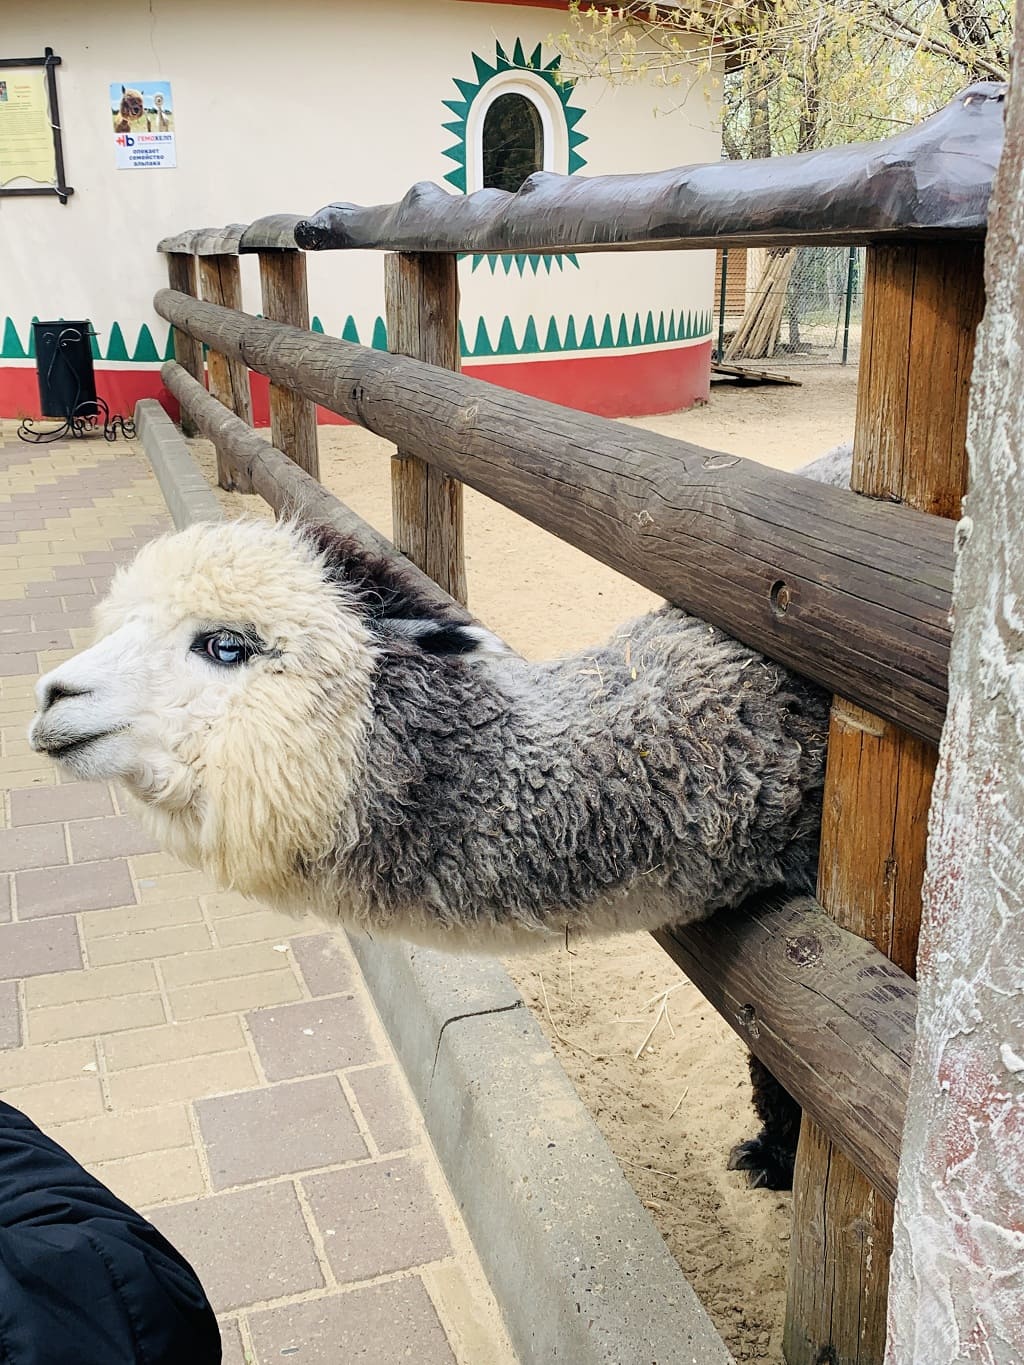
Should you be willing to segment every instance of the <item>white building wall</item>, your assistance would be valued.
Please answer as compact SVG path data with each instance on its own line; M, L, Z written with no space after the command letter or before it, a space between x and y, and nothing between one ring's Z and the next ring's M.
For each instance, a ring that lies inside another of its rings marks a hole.
M152 295L165 281L164 263L153 248L162 236L192 227L248 221L273 211L307 213L336 198L370 204L399 198L416 179L442 182L455 163L443 154L454 138L442 125L455 117L442 102L461 98L453 79L475 82L474 53L493 65L498 42L511 54L518 38L527 52L542 42L545 62L557 54L547 40L566 20L556 9L456 0L290 0L286 5L257 0L150 0L149 5L50 0L44 5L3 4L3 47L9 55L36 55L48 44L64 59L58 74L67 179L76 192L66 208L53 199L0 199L0 327L9 315L24 343L31 316L90 317L100 333L100 353L106 355L112 325L119 322L131 357L141 323L149 325L161 354L168 330L150 309ZM463 261L463 322L471 345L482 314L494 344L506 316L518 341L532 314L542 345L551 315L563 333L567 318L603 320L669 310L711 310L713 260L710 252L580 256L578 267L510 273ZM692 91L684 115L654 117L659 97L650 90L583 81L572 91L572 104L586 109L575 130L585 135L582 174L645 170L717 158L719 146L711 88ZM108 95L109 84L159 79L172 82L178 165L174 170L116 170ZM382 261L378 253L332 253L310 258L310 306L328 332L339 334L350 314L364 343L383 309ZM255 262L245 262L246 307L259 310Z

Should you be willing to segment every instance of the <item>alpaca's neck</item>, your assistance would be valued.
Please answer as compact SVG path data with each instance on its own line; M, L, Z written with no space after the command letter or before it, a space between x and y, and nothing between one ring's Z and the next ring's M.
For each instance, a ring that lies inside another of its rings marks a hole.
M360 841L345 863L348 884L377 914L424 915L445 925L548 927L599 919L605 927L639 927L697 917L765 886L804 883L812 859L825 720L821 695L676 612L646 618L600 651L552 665L442 661L381 672L357 813Z

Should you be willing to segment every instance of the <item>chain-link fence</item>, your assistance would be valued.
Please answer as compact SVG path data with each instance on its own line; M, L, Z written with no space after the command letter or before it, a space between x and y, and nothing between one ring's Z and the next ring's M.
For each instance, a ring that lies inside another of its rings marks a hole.
M716 279L716 360L739 365L753 361L785 363L787 368L797 364L857 364L859 357L863 302L864 249L841 247L720 251Z

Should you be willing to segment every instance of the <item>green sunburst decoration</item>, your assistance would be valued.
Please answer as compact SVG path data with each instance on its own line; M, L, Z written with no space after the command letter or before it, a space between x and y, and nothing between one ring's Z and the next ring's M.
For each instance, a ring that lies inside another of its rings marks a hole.
M557 96L561 106L568 137L568 174L573 174L587 164L577 148L588 138L576 129L586 110L571 103L574 87L574 81L559 78L560 54L544 64L541 43L527 58L521 40L517 38L510 58L499 41L495 46L495 57L493 65L475 53L471 54L476 74L476 81L452 78L462 98L442 101L456 118L441 125L457 139L443 154L456 164L443 178L462 193L467 193L467 125L471 107L483 88L498 75L517 70L529 71L543 80ZM576 255L505 255L473 254L472 270L486 260L493 274L501 266L507 275L515 267L522 275L528 267L536 274L541 265L549 274L553 265L562 271L566 260L578 269L579 263Z

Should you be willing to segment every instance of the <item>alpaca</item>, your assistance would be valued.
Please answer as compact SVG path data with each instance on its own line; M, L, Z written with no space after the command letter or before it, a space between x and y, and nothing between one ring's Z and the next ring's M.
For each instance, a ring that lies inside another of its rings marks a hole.
M814 887L829 700L827 693L670 605L619 628L608 644L549 663L528 663L506 652L493 635L426 600L396 564L375 558L328 529L242 521L201 524L152 542L118 575L97 611L98 642L40 680L30 742L80 780L119 781L162 846L233 888L285 910L315 910L355 928L451 947L497 949L566 934L630 931L688 922L772 890L808 894ZM765 1132L733 1156L755 1183L784 1184L789 1136L781 1168ZM754 1073L758 1110L768 1129L794 1104L763 1068Z
M164 96L160 93L155 93L153 97L154 109L157 115L157 127L158 131L165 132L169 130L170 125L168 120L164 111Z

